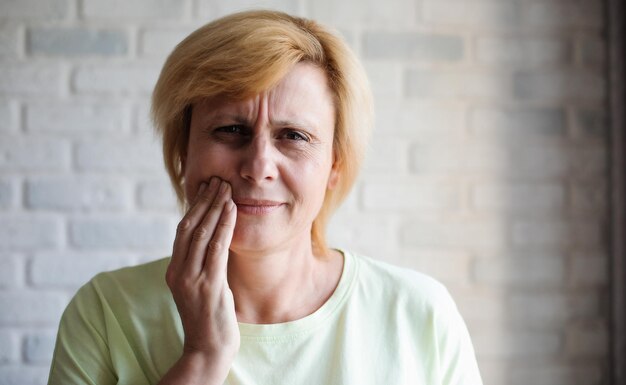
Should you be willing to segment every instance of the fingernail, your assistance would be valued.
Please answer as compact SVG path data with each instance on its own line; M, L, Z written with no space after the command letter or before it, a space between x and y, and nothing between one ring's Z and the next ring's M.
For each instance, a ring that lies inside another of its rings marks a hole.
M222 180L220 188L220 193L225 193L227 189L227 185L228 186L226 182Z
M206 183L202 182L200 185L198 192L198 195L203 193L206 189L207 186Z
M211 177L209 183L209 187L212 191L216 186L216 182L218 182L218 179L214 177Z

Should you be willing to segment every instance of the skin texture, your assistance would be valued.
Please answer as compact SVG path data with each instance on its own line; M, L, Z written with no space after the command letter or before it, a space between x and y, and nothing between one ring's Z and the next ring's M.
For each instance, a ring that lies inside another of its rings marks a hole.
M213 176L217 176L231 184L234 192L234 200L239 206L240 200L248 198L276 201L284 205L270 215L241 215L241 209L231 247L234 252L265 254L279 248L286 248L290 242L302 243L301 235L306 234L322 203L327 185L334 183L336 176L329 182L333 160L332 147L333 142L334 110L324 73L313 65L298 64L276 88L253 99L242 102L213 100L195 105L193 110L188 151L185 161L185 187L187 199L194 197L199 183ZM267 226L274 226L275 231L267 232Z
M332 251L330 258L318 258L313 253L310 233L312 224L323 202L326 190L334 187L339 176L333 162L334 107L324 72L310 63L298 63L276 87L246 101L208 100L193 106L188 149L184 162L185 192L191 207L179 225L172 258L166 279L175 300L185 331L184 354L160 384L223 383L238 349L240 340L237 322L260 323L286 322L304 317L314 312L329 298L338 283L343 264L342 255Z

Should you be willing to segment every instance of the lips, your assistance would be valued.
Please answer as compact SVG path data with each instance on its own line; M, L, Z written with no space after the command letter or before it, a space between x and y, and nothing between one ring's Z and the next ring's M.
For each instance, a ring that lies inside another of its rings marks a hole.
M280 208L284 203L276 201L270 200L261 199L241 198L234 198L233 200L237 207L237 212L243 214L255 215L259 215L268 214Z

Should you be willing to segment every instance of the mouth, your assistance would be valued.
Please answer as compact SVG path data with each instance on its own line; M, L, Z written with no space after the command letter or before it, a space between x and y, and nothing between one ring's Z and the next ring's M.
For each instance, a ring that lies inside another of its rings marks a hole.
M244 198L234 198L233 200L237 207L237 212L242 214L257 215L261 215L268 214L280 208L284 203L276 201Z

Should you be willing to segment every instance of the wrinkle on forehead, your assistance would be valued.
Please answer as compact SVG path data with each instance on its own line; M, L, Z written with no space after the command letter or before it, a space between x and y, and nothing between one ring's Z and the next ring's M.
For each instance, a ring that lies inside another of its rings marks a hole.
M251 98L241 101L227 100L216 98L205 100L197 104L201 121L207 123L216 120L230 120L234 123L243 124L254 126L258 124L268 124L272 126L298 126L316 128L328 122L319 122L324 115L333 119L329 122L334 129L335 115L333 99L325 73L315 65L307 63L299 63L273 88Z

